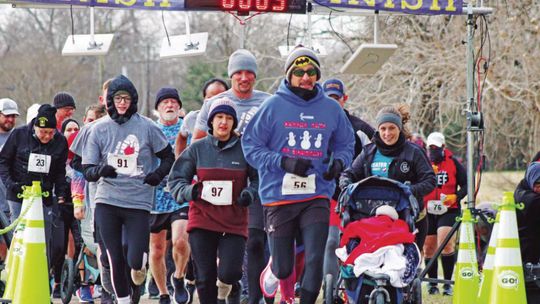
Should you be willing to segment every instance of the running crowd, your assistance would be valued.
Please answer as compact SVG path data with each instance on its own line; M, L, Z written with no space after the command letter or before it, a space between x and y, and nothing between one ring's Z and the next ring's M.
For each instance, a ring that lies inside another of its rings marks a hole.
M48 261L50 266L52 298L60 295L62 266L67 255L76 261L79 254L97 258L99 265L99 275L88 274L88 263L77 265L80 285L76 293L81 303L90 303L101 296L101 303L137 303L147 284L149 294L161 303L191 303L196 293L200 303L272 303L280 289L280 303L294 303L296 296L303 303L316 303L325 274L338 275L339 266L335 251L340 241L340 218L334 211L339 194L352 184L372 175L389 178L408 184L421 209L415 224L416 242L427 264L449 232L460 212L460 202L466 195L466 174L463 166L446 146L445 137L441 132L430 133L426 141L408 130L409 110L405 105L384 106L377 114L374 127L344 109L348 98L343 81L328 78L323 84L319 58L311 49L299 46L289 54L284 67L284 77L274 95L256 90L257 62L253 54L243 49L233 52L228 61L228 80L210 79L202 87L203 107L183 116L181 94L173 87L162 87L155 96L155 109L159 117L156 122L139 114L137 88L127 77L121 75L104 82L98 103L86 108L82 124L71 118L76 110L76 100L67 92L56 93L52 104L31 106L26 125L14 128L19 113L17 103L10 99L0 99L0 144L1 210L13 222L21 212L21 199L18 194L33 181L40 181L44 190L54 194L43 199ZM455 260L455 239L454 235L444 248L440 259L445 279L451 280ZM520 187L533 191L531 200L539 201L540 169L535 165ZM443 284L443 295L452 296L451 284ZM437 284L429 283L429 294L440 293ZM429 272L429 277L438 278L436 264ZM529 233L536 240L539 234Z

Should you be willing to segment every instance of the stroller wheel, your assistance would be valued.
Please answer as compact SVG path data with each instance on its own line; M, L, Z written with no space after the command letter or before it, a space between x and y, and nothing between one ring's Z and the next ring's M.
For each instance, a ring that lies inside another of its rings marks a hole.
M74 263L72 259L66 258L63 263L61 275L61 281L60 285L61 297L62 303L66 304L70 302L74 291L74 278L75 272L74 267Z
M422 292L421 281L419 278L415 278L411 284L409 302L412 304L422 304Z
M326 274L324 280L323 284L324 296L325 304L333 304L334 302L334 291L333 287L334 283L333 275L331 274Z

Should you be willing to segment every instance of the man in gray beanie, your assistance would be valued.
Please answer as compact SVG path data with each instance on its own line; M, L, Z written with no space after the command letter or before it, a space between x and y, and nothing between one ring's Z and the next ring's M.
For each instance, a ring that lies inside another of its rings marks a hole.
M209 110L214 100L226 97L230 99L236 104L237 108L238 126L236 131L242 133L249 120L255 113L262 102L271 95L264 92L254 90L257 73L257 64L255 56L246 49L239 49L230 55L228 65L228 74L231 80L231 89L216 96L204 103L198 116L196 125L194 131L193 139L195 140L206 136L208 128L207 125Z
M259 192L264 211L267 236L271 243L272 262L262 271L260 279L262 290L266 297L275 295L278 287L279 280L287 279L293 271L295 237L300 234L304 242L305 265L300 293L300 303L315 303L319 293L323 279L323 260L329 225L329 202L336 188L335 178L351 163L355 144L354 133L350 123L340 105L325 95L321 86L317 82L321 76L319 60L315 52L305 47L296 47L286 60L285 69L286 78L281 83L276 93L263 104L247 126L242 137L242 143L244 154L248 163L258 170L260 179ZM288 302L295 299L283 299Z
M224 92L215 96L204 103L198 115L197 120L193 134L192 140L196 140L206 136L208 129L208 119L212 105L215 101L226 97L235 103L238 122L236 129L238 133L242 134L248 123L258 110L260 105L271 95L254 89L257 73L257 64L255 56L247 50L243 49L239 49L230 55L228 65L228 74L231 80L231 88ZM263 269L265 265L264 257L265 235L264 231L262 206L259 204L250 204L249 209L248 239L247 243L248 269L248 273L249 303L258 303L262 295L258 282L260 273ZM230 295L227 301L229 303L238 303L239 288L239 284L234 284Z

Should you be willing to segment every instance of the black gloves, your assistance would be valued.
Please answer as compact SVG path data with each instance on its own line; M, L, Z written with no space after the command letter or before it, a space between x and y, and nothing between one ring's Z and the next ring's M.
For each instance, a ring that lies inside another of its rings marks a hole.
M193 184L191 191L192 199L193 201L197 200L200 196L202 192L202 183L198 182L199 183Z
M83 170L84 176L87 181L94 182L98 181L100 177L104 177L115 178L117 177L117 173L115 168L109 165L83 165Z
M23 192L22 188L23 186L27 186L29 185L28 183L20 182L13 182L9 188L10 191L17 193L21 193Z
M311 160L299 158L291 158L286 156L282 156L281 163L281 167L284 171L303 177L307 177L307 171L311 168L313 168Z
M158 186L160 183L162 179L162 178L158 173L152 172L153 173L149 173L144 179L144 184L147 184L151 186Z
M331 164L329 164L329 168L323 174L323 178L326 180L333 180L338 177L339 177L343 169L343 164L341 160L338 159L333 161ZM327 160L323 161L323 163L329 163L328 158Z
M103 165L99 167L98 173L101 177L116 178L118 175L115 168L109 165Z
M247 207L252 203L253 199L252 195L251 194L248 190L244 189L245 190L242 190L238 198L236 199L235 204L242 207Z

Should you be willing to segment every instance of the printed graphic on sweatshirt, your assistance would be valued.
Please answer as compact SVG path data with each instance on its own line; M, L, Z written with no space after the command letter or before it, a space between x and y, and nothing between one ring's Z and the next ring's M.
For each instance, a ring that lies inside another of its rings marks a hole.
M249 122L253 117L255 115L259 108L258 106L253 106L255 107L251 107L248 111L242 112L238 118L238 125L236 130L242 135L245 129L245 128Z
M301 112L298 117L299 121L285 121L284 125L287 135L286 140L286 144L282 149L283 154L304 158L316 159L321 158L325 155L323 150L325 137L326 137L325 133L327 128L326 124L322 122L318 122L315 116L308 113Z
M108 164L112 166L116 169L117 173L130 176L142 175L142 165L140 168L137 164L137 159L139 152L140 147L138 138L134 135L130 133L122 142L118 142L115 148L114 153L109 153L108 158Z

